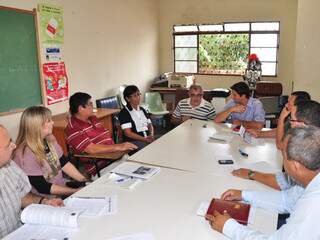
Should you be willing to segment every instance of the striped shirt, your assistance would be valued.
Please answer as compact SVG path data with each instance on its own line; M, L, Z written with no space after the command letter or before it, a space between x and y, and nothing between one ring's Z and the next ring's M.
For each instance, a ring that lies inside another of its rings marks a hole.
M0 168L0 238L1 238L18 228L21 224L20 221L21 203L21 199L29 193L31 189L31 186L26 175L13 161L11 161L4 166Z
M73 148L76 153L83 153L86 147L92 143L95 144L110 145L114 144L114 142L109 131L105 129L103 125L98 120L96 116L92 116L89 118L90 124L89 122L85 122L75 117L71 117L66 128L67 144Z
M179 119L183 116L188 116L201 120L214 119L216 114L215 110L212 104L207 101L203 99L202 99L201 103L197 107L193 108L190 103L190 98L188 98L180 101L177 106L173 113L173 117Z

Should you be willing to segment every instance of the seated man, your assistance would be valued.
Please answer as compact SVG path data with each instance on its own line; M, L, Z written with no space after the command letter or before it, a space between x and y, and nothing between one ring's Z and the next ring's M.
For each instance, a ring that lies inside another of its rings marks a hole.
M222 233L231 239L278 239L276 240L320 239L320 230L314 225L319 217L320 213L319 203L320 199L320 136L320 129L312 126L290 129L289 134L285 137L283 153L283 161L286 172L303 186L295 186L285 191L251 191L229 190L222 194L222 199L232 201L239 201L243 200L249 202L252 206L263 208L280 213L290 213L290 216L285 224L278 230L270 234L265 234L240 224L229 216L227 212L223 214L216 212L212 215L207 216L212 228Z
M180 124L185 121L191 118L202 120L214 119L215 115L215 110L212 104L207 101L203 99L203 91L201 87L202 86L196 85L195 84L190 86L189 93L188 93L190 98L184 99L179 102L176 108L173 113L171 120L172 123L176 125Z
M137 148L137 146L131 143L126 142L121 144L114 144L114 142L109 131L104 128L102 124L98 121L97 117L93 113L93 104L91 100L91 96L89 94L78 92L70 97L69 101L71 117L68 123L66 130L67 139L67 144L71 146L75 152L80 153L96 154L103 153L120 152L124 151L133 150Z
M291 128L300 127L311 126L320 127L320 104L315 101L310 100L308 101L301 101L291 108L291 121L290 119ZM290 178L286 173L281 173L273 174L254 171L247 169L242 168L233 171L232 174L242 178L254 180L262 183L278 190L286 190L292 186L296 185L295 181Z
M288 99L288 101L284 108L282 110L280 116L278 120L278 124L277 128L265 131L262 131L258 129L247 129L248 132L253 136L257 138L276 138L277 134L278 131L279 133L277 139L277 143L278 143L282 140L284 133L284 129L289 125L289 121L288 117L293 106L297 104L299 101L310 100L311 100L310 94L304 91L296 91L292 93Z
M26 175L11 159L12 153L16 146L12 141L6 129L0 124L0 197L0 214L1 218L0 225L0 238L2 238L19 227L21 225L20 218L21 209L31 204L45 204L55 206L63 206L63 201L60 199L48 199L30 192L31 186Z
M223 111L218 114L215 119L215 123L220 123L230 119L231 123L235 125L242 125L247 128L254 128L259 129L263 128L265 120L265 112L262 103L258 99L250 97L250 90L248 86L245 82L239 82L231 86L232 94L232 98L225 106Z

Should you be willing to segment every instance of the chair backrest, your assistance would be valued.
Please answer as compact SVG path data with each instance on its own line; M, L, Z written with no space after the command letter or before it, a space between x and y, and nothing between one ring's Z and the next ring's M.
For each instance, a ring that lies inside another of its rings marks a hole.
M213 97L211 101L211 102L215 109L216 113L216 114L222 112L225 106L226 102L226 98L222 97Z
M96 104L97 108L106 108L117 109L121 108L121 106L119 100L117 96L111 96L113 97L108 97L100 99L98 99L96 100Z
M122 106L126 106L126 102L123 96L124 89L128 86L126 85L121 85L119 88L119 98L122 105Z
M279 109L279 96L271 96L269 97L259 97L259 99L262 103L266 114L278 114L280 110Z
M160 93L158 92L146 92L145 95L145 102L148 107L149 111L163 111L166 109L164 109Z
M257 97L274 96L280 96L282 93L282 84L277 82L263 81L259 82L258 82L256 86L255 95Z

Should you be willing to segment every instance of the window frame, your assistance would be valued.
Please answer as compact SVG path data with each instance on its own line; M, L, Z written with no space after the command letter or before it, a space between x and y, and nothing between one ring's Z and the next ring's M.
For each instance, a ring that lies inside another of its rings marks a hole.
M276 61L261 61L262 65L264 63L275 63L275 75L262 75L262 77L277 77L278 75L279 54L280 40L280 36L281 26L280 21L250 21L248 22L226 22L218 24L198 24L178 25L174 25L172 29L173 29L173 45L174 63L173 61L174 67L174 72L176 73L176 66L176 62L195 62L195 60L176 60L176 48L197 48L197 60L196 58L197 66L197 72L194 73L190 72L177 72L177 73L182 74L208 75L221 76L243 76L243 74L211 73L200 73L199 70L200 65L199 60L199 35L222 34L249 34L248 49L249 47L249 56L251 53L251 48L276 48ZM277 34L277 42L276 47L251 47L251 34ZM175 47L175 36L182 36L185 35L197 35L197 47ZM278 23L279 29L277 30L252 30L252 23ZM240 24L243 23L249 23L249 31L225 31L225 24ZM222 25L222 31L200 31L199 27L204 25ZM175 32L175 28L180 26L197 26L198 31L181 31Z

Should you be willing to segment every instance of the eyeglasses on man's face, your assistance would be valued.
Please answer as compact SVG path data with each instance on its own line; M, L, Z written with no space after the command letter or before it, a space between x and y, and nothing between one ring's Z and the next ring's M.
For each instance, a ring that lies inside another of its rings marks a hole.
M191 93L190 96L191 97L195 97L200 98L204 95L200 93L199 94L195 94Z
M305 124L305 122L300 120L298 120L290 119L290 122L293 123L301 123Z
M130 98L139 97L141 96L141 93L139 92L137 92L129 96Z
M87 107L92 107L93 109L93 102L89 101L91 102L89 102L84 106Z

